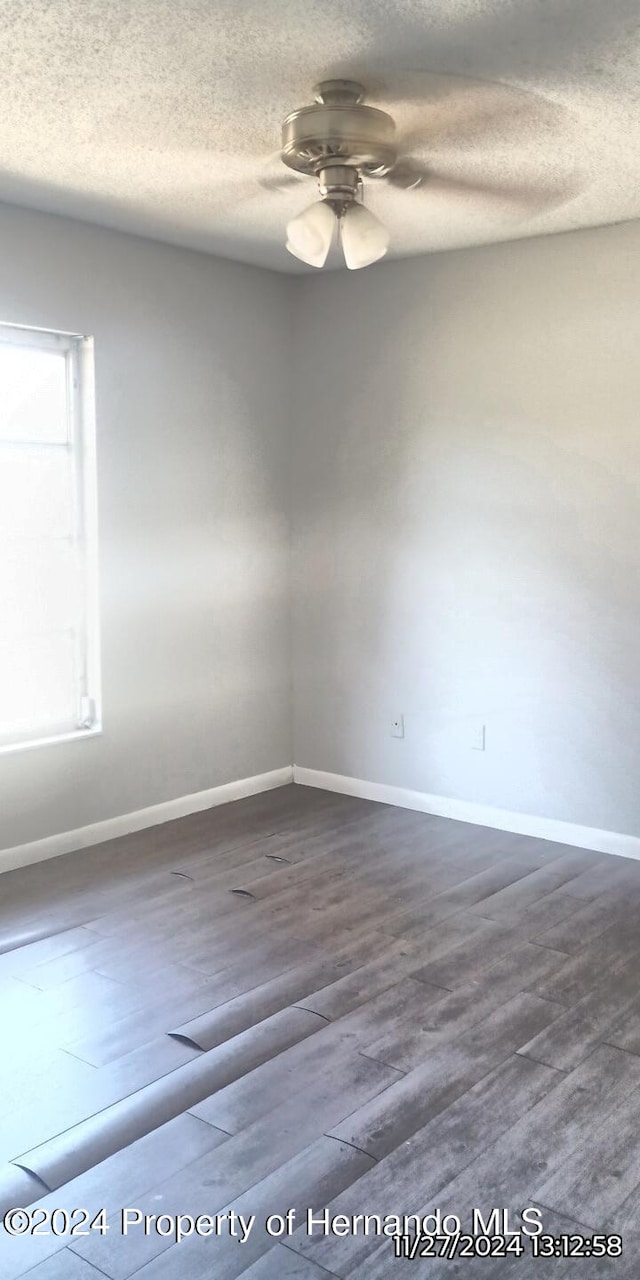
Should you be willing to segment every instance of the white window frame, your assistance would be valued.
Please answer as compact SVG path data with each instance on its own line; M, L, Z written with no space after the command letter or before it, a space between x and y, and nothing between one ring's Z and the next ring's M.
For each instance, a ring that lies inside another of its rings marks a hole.
M0 343L64 352L66 359L67 411L68 436L66 444L39 445L38 447L66 448L72 451L74 459L74 542L81 555L83 612L81 678L77 692L77 727L72 730L54 733L48 736L0 744L0 755L8 754L100 735L103 731L102 716L99 602L98 559L98 527L94 356L94 339L84 335L21 326L0 322ZM0 441L0 463L4 443Z

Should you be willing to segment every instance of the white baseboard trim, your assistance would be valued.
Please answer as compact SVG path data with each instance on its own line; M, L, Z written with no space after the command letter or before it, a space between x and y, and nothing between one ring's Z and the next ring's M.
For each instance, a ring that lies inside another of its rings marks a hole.
M22 867L94 845L150 827L291 783L293 779L293 766L287 766L266 773L235 781L161 803L127 814L108 819L86 826L0 851L0 873Z
M547 840L558 843L640 860L640 837L573 824L565 821L514 812L459 799L444 797L299 766L287 766L260 775L238 780L69 831L0 851L0 873L56 857L233 801L283 786L291 782L441 816L460 821Z
M564 821L510 811L453 798L438 796L390 785L366 781L345 776L294 765L293 778L295 783L450 818L465 822L581 848L640 860L640 837L578 825Z

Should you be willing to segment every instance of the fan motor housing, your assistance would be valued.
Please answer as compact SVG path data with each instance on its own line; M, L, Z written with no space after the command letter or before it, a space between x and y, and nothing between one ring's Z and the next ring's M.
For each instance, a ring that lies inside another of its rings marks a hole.
M361 103L362 87L345 81L331 81L318 86L316 104L293 111L286 118L282 127L282 159L291 169L313 176L329 162L353 166L368 177L382 177L392 169L397 157L395 145L395 126L391 117L382 111Z

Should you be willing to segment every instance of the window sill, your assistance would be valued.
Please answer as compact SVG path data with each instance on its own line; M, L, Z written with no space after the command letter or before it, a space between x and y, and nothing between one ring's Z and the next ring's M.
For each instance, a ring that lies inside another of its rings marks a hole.
M48 737L11 744L0 745L0 755L12 754L38 748L55 746L57 745L101 736L103 731L101 724L88 729L79 729L69 732Z

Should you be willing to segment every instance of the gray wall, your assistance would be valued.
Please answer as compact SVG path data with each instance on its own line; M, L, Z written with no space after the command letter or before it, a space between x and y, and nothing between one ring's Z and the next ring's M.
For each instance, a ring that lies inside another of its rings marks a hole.
M289 453L289 411L282 394L290 323L290 281L265 272L56 218L0 207L0 320L87 333L95 336L96 356L104 717L103 737L0 756L0 849L291 763L288 538L285 462Z
M638 311L640 226L636 224L290 280L264 272L61 219L0 207L0 320L93 333L96 343L104 712L103 737L0 757L0 849L291 763L636 834L640 833L637 762L640 757L640 376ZM289 494L293 495L295 748L290 741ZM391 738L390 720L405 715L406 737ZM476 730L487 725L487 751L472 750Z
M298 377L294 529L295 761L300 765L639 835L640 673L640 223L381 265L362 272L309 277L297 283L296 350ZM405 740L391 738L388 723L397 711L406 717ZM474 734L486 722L486 752L472 750Z

